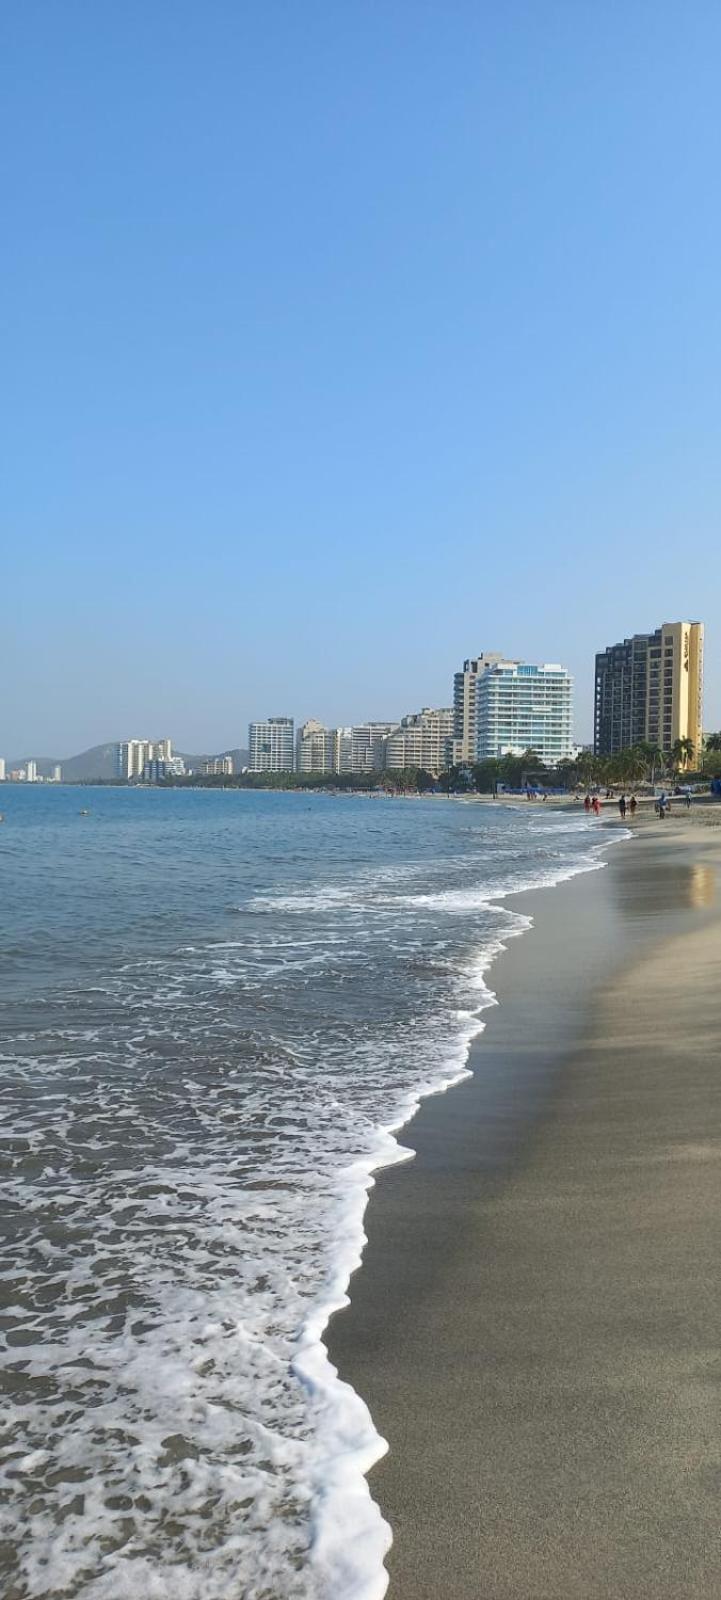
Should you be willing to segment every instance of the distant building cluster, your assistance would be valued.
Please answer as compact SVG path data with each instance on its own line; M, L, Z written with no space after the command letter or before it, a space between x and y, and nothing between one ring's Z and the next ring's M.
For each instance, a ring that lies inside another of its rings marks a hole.
M39 773L37 760L29 759L24 766L14 767L7 773L5 759L0 757L0 782L6 781L20 783L62 783L62 767L58 764L54 764L47 773Z
M438 773L448 767L452 755L453 713L451 708L436 710L426 708L401 719L329 728L315 719L306 720L295 733L293 718L273 717L249 725L249 770L256 773L294 771L303 775L360 774L420 765L432 773Z
M567 668L556 662L530 663L490 651L466 659L454 676L452 707L424 708L393 721L329 728L313 718L303 723L295 736L293 718L279 716L252 722L249 729L249 771L331 775L421 767L435 776L449 767L534 752L546 768L577 757L581 749L574 739L574 682ZM610 646L596 657L594 751L603 757L645 741L668 754L680 740L688 743L690 759L699 757L703 746L703 623L677 621Z
M119 742L116 747L116 776L127 781L139 780L156 784L171 776L184 776L185 764L182 758L173 755L172 742L168 737L160 740L135 739Z
M462 669L455 674L453 706L437 708L426 707L397 719L331 728L314 719L304 722L295 736L292 717L272 717L249 724L249 771L254 772L291 772L328 775L421 767L434 777L455 764L471 764L488 756L519 755L532 748L547 766L573 755L573 679L561 665L535 665L507 659L499 654L483 654L465 661Z
M581 748L574 741L573 678L561 663L531 663L487 651L466 659L453 677L453 704L441 708L424 707L400 718L331 727L309 718L296 730L292 716L271 716L249 724L247 772L328 776L421 768L435 778L446 769L533 751L543 765L550 768L579 755ZM603 758L644 743L665 754L685 744L687 762L700 759L703 747L703 673L704 625L699 622L663 623L650 633L637 633L598 652L595 659L594 753ZM182 756L174 754L171 739L130 738L115 745L114 776L127 782L156 783L194 773ZM0 781L61 783L63 769L30 759L6 774L6 761L0 757ZM232 754L202 757L194 770L202 776L228 778L236 771Z

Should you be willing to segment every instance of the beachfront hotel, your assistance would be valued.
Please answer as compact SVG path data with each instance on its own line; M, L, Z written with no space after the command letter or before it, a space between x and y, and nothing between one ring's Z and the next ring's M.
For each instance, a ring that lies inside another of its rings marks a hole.
M703 736L703 663L704 625L699 622L662 623L653 633L637 634L597 653L595 666L594 753L599 756L606 756L644 742L652 743L665 752L670 751L677 739L690 739L696 758L701 753Z
M371 722L360 725L354 725L351 730L351 763L350 770L355 773L382 771L385 765L386 740L398 727L398 722Z
M497 758L507 754L518 755L532 748L546 766L554 766L561 760L571 758L574 750L573 727L573 679L566 668L556 663L533 664L499 659L478 676L476 684L476 707L477 742L475 759Z
M453 758L454 709L450 707L436 709L426 708L403 717L400 726L385 739L385 766L389 771L408 767L419 767L436 776L451 765Z
M324 775L332 774L337 771L336 760L337 729L329 730L321 723L314 719L308 719L299 727L296 738L296 771L305 775L311 774Z
M294 771L294 723L292 718L284 717L270 717L263 721L254 721L249 724L249 772L271 772Z

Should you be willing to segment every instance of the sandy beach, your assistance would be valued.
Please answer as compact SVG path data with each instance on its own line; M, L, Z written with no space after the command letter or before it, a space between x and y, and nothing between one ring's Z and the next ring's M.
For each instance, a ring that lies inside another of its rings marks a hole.
M418 1153L413 1163L381 1172L368 1206L365 1263L351 1285L351 1308L334 1319L329 1340L332 1358L366 1400L390 1449L371 1476L371 1487L395 1535L388 1562L390 1600L677 1600L721 1594L721 1412L718 1401L721 1372L721 832L692 815L641 825L632 839L609 847L607 868L512 901L534 918L534 928L499 957L489 978L499 1000L473 1050L474 1078L424 1104L404 1140Z

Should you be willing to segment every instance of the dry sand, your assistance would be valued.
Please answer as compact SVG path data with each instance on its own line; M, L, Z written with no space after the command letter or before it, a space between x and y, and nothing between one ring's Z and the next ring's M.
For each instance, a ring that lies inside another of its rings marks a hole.
M329 1341L334 1361L366 1399L391 1450L371 1476L371 1487L394 1531L388 1600L684 1600L721 1595L721 838L683 816L658 825L610 851L608 869L513 901L534 916L535 928L501 956L490 977L500 1000L474 1050L474 1078L425 1104L406 1134L417 1159L381 1174L368 1209L366 1262L352 1283L350 1309L334 1320Z

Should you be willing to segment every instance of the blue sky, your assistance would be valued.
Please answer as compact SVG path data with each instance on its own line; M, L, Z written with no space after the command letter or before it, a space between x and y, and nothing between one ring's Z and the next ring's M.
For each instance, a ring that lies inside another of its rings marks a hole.
M721 726L721 319L720 7L715 3L480 0L127 1L7 0L0 17L3 252L1 269L3 607L1 752L65 754L104 739L168 732L186 750L244 744L249 716L286 713L345 722L449 702L453 668L482 648L565 662L577 676L578 735L589 737L594 649L628 633L687 615L707 621L707 726Z

